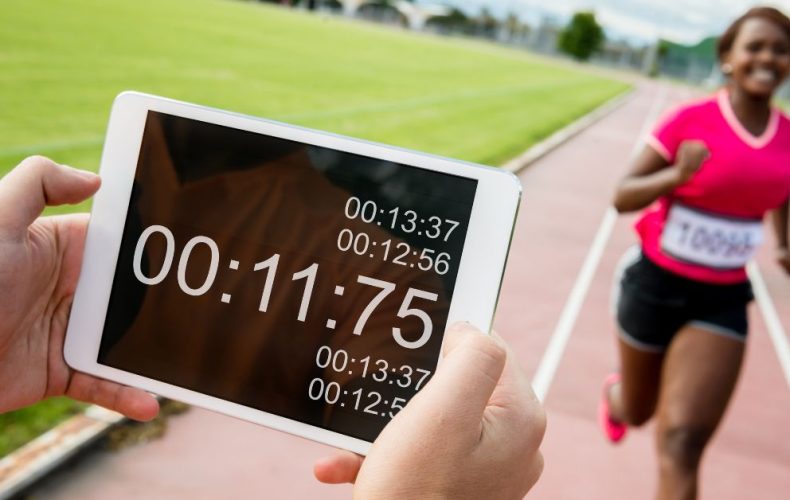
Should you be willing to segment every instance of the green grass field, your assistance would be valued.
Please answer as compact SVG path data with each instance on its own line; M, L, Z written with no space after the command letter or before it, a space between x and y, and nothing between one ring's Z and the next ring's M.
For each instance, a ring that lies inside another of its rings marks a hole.
M13 412L0 415L0 457L15 449L51 428L59 422L83 409L86 405L74 402L66 398L53 398L37 405Z
M134 2L107 0L3 0L0 43L0 169L7 169L27 154L45 153L63 162L90 169L96 169L111 99L122 90L133 89L469 160L497 165L626 88L625 84L565 66L554 65L520 52L482 43L415 35L404 31L302 13L251 2L206 0L139 0Z
M250 2L210 0L3 0L0 10L0 175L29 154L45 154L61 162L96 171L107 117L114 96L124 90L133 89L496 166L626 89L627 85L571 66L554 64L522 52L477 42L420 35L375 25L313 15ZM0 422L0 457L21 442L9 437L12 432L29 437L73 409L58 399L36 411L8 414ZM84 205L53 210L66 211L88 208ZM47 425L39 425L39 414L46 415Z

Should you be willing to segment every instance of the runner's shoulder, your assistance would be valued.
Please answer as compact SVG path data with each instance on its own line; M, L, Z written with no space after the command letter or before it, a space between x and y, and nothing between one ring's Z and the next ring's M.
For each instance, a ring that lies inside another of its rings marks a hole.
M677 124L691 122L701 119L710 117L710 114L718 111L718 106L715 94L699 98L691 99L683 101L669 108L662 116L658 123L667 124L672 123Z

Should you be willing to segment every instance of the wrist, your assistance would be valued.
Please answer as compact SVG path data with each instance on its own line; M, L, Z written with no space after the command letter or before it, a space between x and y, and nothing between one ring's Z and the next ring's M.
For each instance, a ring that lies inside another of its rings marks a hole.
M681 165L676 165L675 168L668 169L671 173L669 181L671 189L674 189L686 183L689 177L686 172L685 168Z

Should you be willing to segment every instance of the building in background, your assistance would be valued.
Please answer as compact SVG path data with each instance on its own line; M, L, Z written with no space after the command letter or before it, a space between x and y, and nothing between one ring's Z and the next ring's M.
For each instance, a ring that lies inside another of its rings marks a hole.
M319 12L326 15L341 15L413 30L423 31L444 36L464 36L481 38L554 57L568 58L558 48L560 36L567 23L557 17L543 13L532 13L537 20L530 25L514 10L510 11L501 19L485 6L476 14L470 14L454 6L445 5L439 0L435 4L417 3L412 0L257 0ZM708 87L720 85L724 82L715 53L716 37L708 37L695 44L686 45L666 40L658 40L653 44L621 38L607 38L601 49L589 60L591 64L640 73L653 77L666 77ZM780 98L790 101L790 82L779 91Z

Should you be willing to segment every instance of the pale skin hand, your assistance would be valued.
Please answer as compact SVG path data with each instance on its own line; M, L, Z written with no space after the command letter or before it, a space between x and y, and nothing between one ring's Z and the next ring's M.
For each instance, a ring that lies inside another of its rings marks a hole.
M450 329L445 344L446 356L431 382L405 407L380 436L366 459L346 452L320 462L315 467L316 476L325 483L355 482L355 498L522 498L542 473L543 459L538 449L545 429L545 414L513 356L501 340L489 338L466 324ZM0 181L0 297L0 413L35 403L49 396L62 395L107 407L139 420L153 419L159 409L155 399L143 391L123 386L71 370L63 361L63 347L65 330L81 264L88 217L84 215L38 218L45 206L80 202L95 193L100 182L97 176L58 165L42 157L29 158Z
M445 342L445 356L432 379L387 426L375 442L366 458L345 451L316 463L314 473L318 480L327 483L354 483L354 498L398 499L407 498L498 499L520 499L530 490L542 473L543 461L539 448L545 429L545 415L526 378L517 365L514 355L498 337L488 337L467 324L456 324L448 330Z
M158 412L157 400L142 390L130 388L74 371L66 365L63 356L65 332L81 266L88 219L87 214L40 218L45 205L77 204L93 195L99 189L100 179L94 174L58 165L44 157L30 157L0 180L0 303L0 413L30 405L48 397L62 395L109 408L137 420L151 420Z

